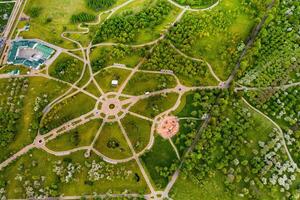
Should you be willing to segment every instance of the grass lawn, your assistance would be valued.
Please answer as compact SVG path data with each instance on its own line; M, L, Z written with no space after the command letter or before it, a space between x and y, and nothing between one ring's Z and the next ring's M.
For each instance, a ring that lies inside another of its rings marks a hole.
M216 174L215 176L211 178L207 178L207 180L200 186L192 182L194 181L187 179L185 179L181 174L177 180L174 186L170 192L170 197L175 200L194 200L198 199L213 200L220 200L218 199L230 200L245 199L243 198L235 197L230 194L231 193L226 192L223 184L222 184L225 180L222 175Z
M95 78L97 82L101 88L105 93L110 92L114 92L118 91L118 90L122 84L126 79L129 76L130 72L129 70L120 69L116 68L107 68L109 69L104 69L99 72L95 77ZM117 80L119 81L118 86L115 87L111 85L112 80Z
M152 123L143 119L139 118L136 117L129 114L127 114L125 118L123 118L121 122L124 127L129 138L134 148L137 153L143 150L147 145L149 141L150 137Z
M96 96L96 97L100 97L101 95L101 94L96 85L92 82L85 88L84 89L84 90Z
M140 72L138 72L134 74L134 75L130 80L124 90L125 95L126 94L133 95L141 95L146 93L147 92L152 92L164 89L170 88L174 88L177 84L175 79L173 76L164 74L159 74Z
M95 104L95 100L85 94L81 93L78 94L67 99L54 106L47 114L43 119L43 121L41 125L41 132L44 133L51 130L52 129L58 127L68 121L78 117L89 112L94 108Z
M194 92L188 92L183 95L181 99L181 103L180 106L172 113L178 117L191 117L191 113L194 109L191 103L193 103Z
M115 12L113 16L119 16L126 11L130 10L131 11L134 13L137 13L143 10L144 7L145 9L145 6L148 6L153 3L152 2L156 2L158 0L154 0L151 2L151 0L138 0L134 1L128 4L117 11Z
M236 60L232 60L231 56L237 53L238 55L241 54L237 52L237 47L241 41L245 41L250 33L254 25L254 21L252 16L242 10L244 5L242 5L240 1L236 0L223 0L220 4L216 9L212 11L214 14L218 15L217 13L221 10L225 13L227 13L226 16L228 22L223 28L214 26L208 29L208 34L205 36L201 36L195 43L193 47L192 55L196 56L200 56L207 60L212 66L216 73L222 80L226 80L231 70L234 66L236 64Z
M25 194L24 183L26 180L30 181L29 184L33 184L33 180L40 180L40 177L45 177L44 182L38 181L39 183L43 182L41 186L37 186L37 188L45 188L53 185L57 185L57 192L66 196L80 196L86 194L92 195L95 191L99 194L105 194L109 189L113 193L120 194L126 190L130 193L147 193L147 186L139 169L136 163L132 161L127 163L114 165L108 164L109 163L103 164L110 170L110 174L115 174L121 171L131 172L129 176L125 178L121 177L115 175L109 179L104 178L97 181L90 182L90 184L87 183L89 169L86 164L93 161L102 162L100 158L93 153L90 158L85 159L83 150L64 157L57 157L50 155L43 151L35 149L17 160L17 161L0 172L0 180L10 181L6 188L7 194L7 198L12 199L22 199L26 198ZM80 172L75 172L73 180L67 183L59 181L58 176L53 172L54 166L54 162L58 161L64 162L70 162L80 164L81 166ZM19 181L14 178L18 175L22 175L23 180ZM137 181L137 177L139 177L139 181ZM36 191L39 189L33 189Z
M76 84L78 87L82 87L87 84L91 76L90 73L88 66L86 66L84 73L82 77L78 83Z
M131 111L148 117L153 118L159 114L173 107L176 102L178 98L178 94L176 93L169 93L164 95L161 95L151 96L148 98L139 101L129 110Z
M26 5L25 10L25 14L30 15L33 9L39 9L39 14L35 17L31 17L30 24L31 26L29 32L22 32L21 35L25 38L38 38L46 41L53 44L66 48L73 48L77 46L75 44L63 39L60 35L66 30L77 30L77 24L72 24L70 19L73 14L77 14L81 12L85 12L96 15L96 13L90 9L87 8L85 0L29 0Z
M58 58L55 61L49 68L49 75L56 78L60 79L67 82L72 83L76 82L80 77L82 73L83 67L83 62L79 61L78 59L74 58L67 54L63 53L64 54L60 54Z
M119 126L118 123L106 123L103 128L95 144L95 147L99 152L112 159L123 159L132 156L132 154L127 143Z
M67 88L67 86L52 80L47 79L38 77L34 77L29 79L29 88L27 94L24 99L24 103L23 108L22 115L19 121L16 126L17 126L17 133L14 139L14 142L7 147L6 148L2 148L0 156L0 160L3 160L10 155L19 150L24 146L33 142L34 138L36 134L34 130L31 134L29 131L31 124L39 123L35 117L36 111L34 111L36 97L41 97L46 94L48 96L49 102L55 98L59 95L63 93ZM6 84L7 79L0 80L0 84Z
M237 58L242 53L238 51L238 47L242 42L246 40L252 29L255 24L256 15L260 15L263 10L257 10L250 6L244 4L238 0L222 0L218 6L211 10L192 14L194 18L201 20L201 28L197 29L193 35L193 39L191 41L191 47L185 52L194 57L202 58L210 63L215 72L222 80L226 80L237 62ZM254 4L264 4L258 2L254 2ZM186 50L182 48L182 50Z
M151 150L143 155L142 158L144 164L147 168L150 175L151 175L152 179L155 184L157 188L162 189L166 186L168 182L168 178L163 177L157 172L156 167L165 167L169 168L173 162L174 163L177 159L176 154L174 150L169 141L164 139L159 136L156 136L154 145L153 146Z
M244 106L250 110L253 119L255 124L252 129L248 131L248 137L254 144L258 144L258 141L264 141L268 140L269 137L268 136L272 131L275 127L273 123L260 114L255 111L247 105L246 104L242 105Z
M24 66L11 65L7 65L0 68L0 74L5 74L11 72L15 70L20 70L20 74L25 74L31 70L29 68Z
M84 146L90 146L101 124L101 120L99 119L95 119L97 120L93 120L70 131L61 135L47 143L47 147L52 150L57 151L65 151Z

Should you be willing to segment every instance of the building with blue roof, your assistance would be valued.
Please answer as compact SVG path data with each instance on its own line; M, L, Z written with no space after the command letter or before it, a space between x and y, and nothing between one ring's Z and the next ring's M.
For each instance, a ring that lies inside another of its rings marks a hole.
M9 64L22 65L35 69L39 69L41 65L43 65L47 59L48 60L55 52L55 50L39 42L38 42L31 40L17 40L13 41L8 55L8 59L7 63Z

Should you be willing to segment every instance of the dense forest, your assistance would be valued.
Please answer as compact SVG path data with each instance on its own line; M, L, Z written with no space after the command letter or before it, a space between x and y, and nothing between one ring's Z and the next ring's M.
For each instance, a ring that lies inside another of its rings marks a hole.
M226 190L231 193L237 194L248 199L262 199L262 191L269 189L273 191L280 189L280 192L289 191L296 179L297 168L296 164L289 161L283 146L279 132L276 128L263 130L259 128L259 134L253 127L257 126L257 116L241 101L239 96L222 91L216 90L214 91L201 91L191 94L192 98L188 98L190 105L191 116L197 117L201 117L210 110L212 115L209 125L201 132L199 141L192 152L186 156L186 160L183 164L182 171L185 177L201 187L203 182L209 179L220 178L223 180ZM198 133L198 127L193 120L188 120L181 126L185 127L175 139L175 143L182 154L190 146ZM167 171L161 169L161 175L170 177L174 170L174 166ZM295 198L297 191L284 193L291 199ZM295 139L288 139L287 143L291 142L295 142ZM291 134L285 138L298 137Z
M122 15L118 15L107 20L104 23L99 29L96 34L94 38L93 43L99 43L107 40L112 39L123 43L132 42L138 33L141 29L154 27L156 25L160 24L169 13L171 11L171 7L168 3L163 1L159 1L156 5L144 9L138 13L134 13L130 11L123 13Z
M270 15L266 24L260 33L253 47L243 61L240 73L241 79L239 83L249 86L273 86L286 84L290 79L289 75L299 69L300 61L300 51L299 44L300 46L299 31L299 19L300 11L299 2L289 0L280 3L278 9L274 9ZM246 71L246 74L241 72Z
M157 45L154 49L149 58L142 67L144 69L157 71L164 70L172 70L175 74L180 76L184 78L186 82L190 82L194 85L202 84L202 82L209 73L208 69L205 62L199 62L188 59L179 54L171 47L167 41L164 41Z

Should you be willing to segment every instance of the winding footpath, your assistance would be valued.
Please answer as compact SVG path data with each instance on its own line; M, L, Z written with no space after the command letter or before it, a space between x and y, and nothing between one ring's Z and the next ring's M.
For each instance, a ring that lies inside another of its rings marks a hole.
M269 117L265 114L251 105L248 101L245 100L247 99L242 98L243 101L253 110L261 115L273 124L276 128L277 129L280 136L282 140L283 145L286 153L287 154L290 161L292 163L296 164L293 159L292 156L291 156L288 148L285 141L284 134L280 126Z

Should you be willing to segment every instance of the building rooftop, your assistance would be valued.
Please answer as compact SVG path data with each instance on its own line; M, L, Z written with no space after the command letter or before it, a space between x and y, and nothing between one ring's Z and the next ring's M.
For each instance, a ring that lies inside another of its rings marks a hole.
M17 40L12 42L12 44L8 57L8 63L11 64L21 64L31 68L37 69L41 66L40 65L44 64L47 59L48 59L54 54L55 50L45 45L35 41L29 40Z

